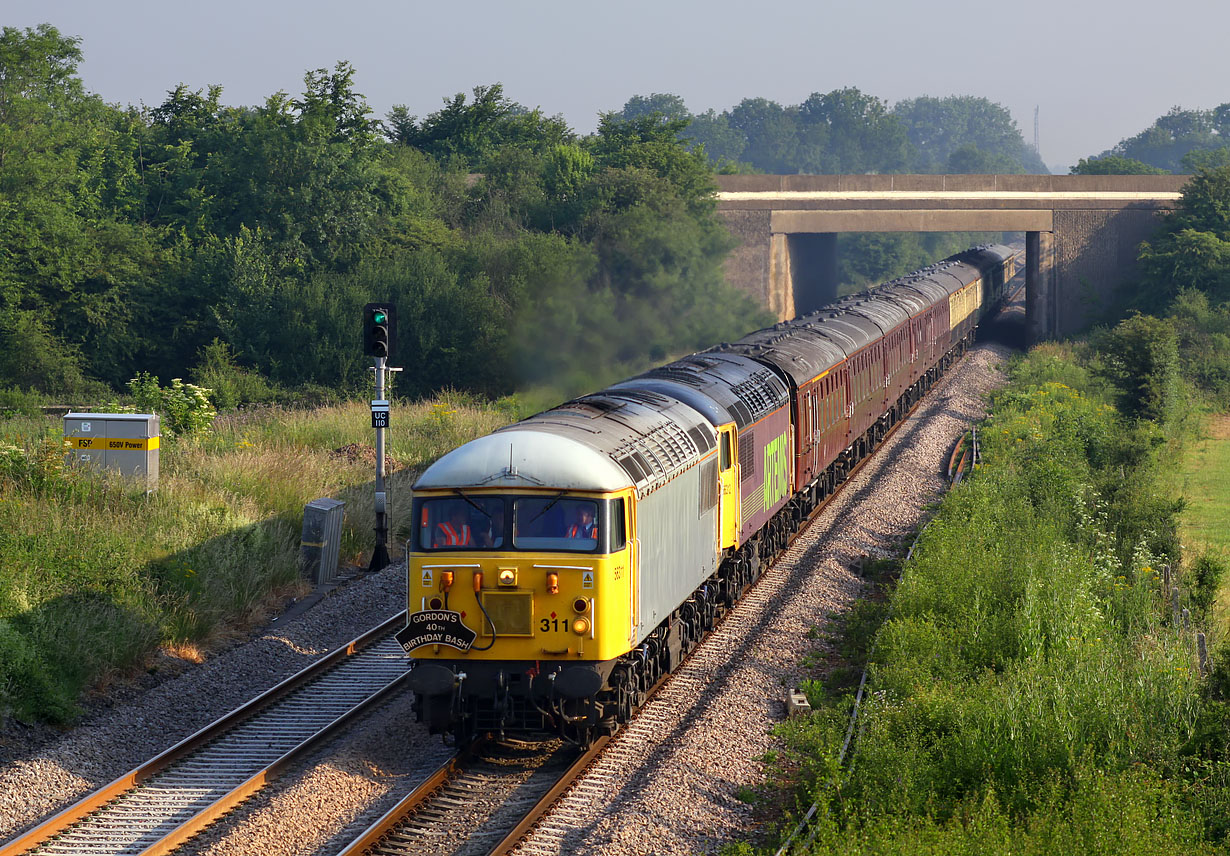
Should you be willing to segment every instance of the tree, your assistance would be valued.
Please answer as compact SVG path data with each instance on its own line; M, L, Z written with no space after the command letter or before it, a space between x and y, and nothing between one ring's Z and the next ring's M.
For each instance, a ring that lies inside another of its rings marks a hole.
M344 141L363 148L374 142L379 123L367 118L371 112L364 97L353 89L354 68L349 62L339 61L332 72L322 68L307 72L305 76L305 90L303 98L292 103L300 116L300 121L320 121L326 128L332 141Z
M1142 306L1158 309L1165 307L1182 289L1197 289L1217 301L1230 299L1230 165L1197 174L1184 187L1179 207L1171 214L1153 239L1140 245L1139 259L1144 276Z
M1146 175L1167 174L1167 170L1159 168L1135 159L1113 154L1106 154L1093 158L1083 158L1074 166L1070 170L1070 174L1077 175Z
M800 166L804 172L843 173L887 173L904 171L909 161L909 146L904 125L890 113L884 101L854 88L847 88L825 93L813 93L798 109L798 124L803 140L801 147L809 153Z
M895 104L892 111L906 126L908 137L916 152L912 168L920 172L937 172L945 169L956 150L971 146L990 157L994 163L1014 164L1014 167L993 170L999 172L1048 172L1037 153L1025 143L1015 122L1006 108L987 99L973 96L950 96L945 98L925 97L904 100Z
M1178 172L1184 169L1184 158L1193 152L1210 151L1224 148L1230 140L1223 132L1227 129L1227 121L1230 117L1230 105L1222 105L1210 111L1187 110L1176 106L1155 121L1152 125L1133 137L1122 140L1114 148L1100 156L1116 155L1143 162L1169 172Z
M4 27L0 34L0 130L0 170L5 167L7 158L22 131L50 120L67 118L85 97L81 82L76 76L77 67L81 60L80 39L61 35L57 29L46 23L23 31L12 27Z
M639 169L648 170L667 182L673 193L677 194L693 214L711 216L716 206L712 196L716 188L708 163L701 153L688 151L679 139L680 133L686 126L686 120L663 120L655 114L628 121L621 120L614 114L601 114L598 131L590 146L597 167L609 169ZM619 202L622 208L642 200L638 193Z
M704 113L692 116L688 126L683 132L685 143L696 146L702 146L711 163L720 169L726 165L736 164L742 160L747 143L746 136L732 126L727 114L719 114L711 109Z
M627 121L646 117L656 113L668 120L690 120L691 116L682 97L668 93L654 93L649 96L634 95L625 104L620 114L621 118Z
M757 169L770 173L797 173L798 131L794 114L775 102L760 98L745 99L725 114L729 126L747 141L741 157Z
M1179 206L1167 221L1168 230L1193 229L1212 233L1224 240L1230 240L1230 167L1219 167L1194 175L1183 187Z
M1222 167L1230 166L1230 146L1212 149L1194 149L1186 153L1181 160L1182 172L1189 174L1205 172Z
M966 144L955 150L949 155L946 172L953 174L1014 174L1024 172L1021 165L1004 154L992 153L981 150L972 144Z
M132 119L86 92L75 72L81 57L77 39L62 36L54 27L44 25L24 31L6 27L0 34L0 243L0 312L8 330L30 335L32 350L61 351L66 359L49 363L45 377L35 380L24 368L9 377L46 389L65 389L60 364L76 362L84 373L110 377L125 370L140 337L133 327L138 291L151 279L159 263L159 253L149 229L123 219L141 208L137 174L133 164Z
M416 124L404 105L397 105L389 116L387 134L393 142L416 147L438 158L460 157L473 171L484 171L487 160L499 149L511 146L542 152L555 145L572 141L574 136L561 117L546 117L538 109L530 110L506 98L501 84L474 87L472 101L468 103L464 92L445 100L445 107Z

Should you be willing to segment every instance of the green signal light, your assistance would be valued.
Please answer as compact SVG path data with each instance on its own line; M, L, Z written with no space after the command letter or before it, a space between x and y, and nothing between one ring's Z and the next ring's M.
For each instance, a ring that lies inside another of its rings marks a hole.
M386 322L388 317L387 313L382 310L375 310L373 313L373 319L375 323L382 324Z

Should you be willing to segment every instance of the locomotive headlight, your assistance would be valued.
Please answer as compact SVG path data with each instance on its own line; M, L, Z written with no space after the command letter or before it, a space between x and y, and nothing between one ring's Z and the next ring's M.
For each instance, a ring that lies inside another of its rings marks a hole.
M571 627L573 633L579 636L583 636L589 632L590 627L590 623L588 619L584 617L578 617L573 620Z
M574 611L579 614L587 614L590 605L588 600L584 598L579 597L574 600L572 607Z
M498 574L498 583L500 586L509 587L515 586L517 582L517 573L516 569L510 568L500 568Z
M559 588L559 575L555 572L549 572L546 576L546 588L548 593L553 595L558 594Z
M450 571L442 571L440 575L440 581L441 591L445 592L449 592L454 580L454 572Z

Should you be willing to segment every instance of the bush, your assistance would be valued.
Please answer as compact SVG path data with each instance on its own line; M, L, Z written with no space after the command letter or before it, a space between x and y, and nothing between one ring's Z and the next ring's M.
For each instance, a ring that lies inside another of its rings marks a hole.
M194 384L186 384L179 378L174 378L168 388L160 388L158 378L142 371L127 384L139 411L158 413L161 418L161 430L173 436L196 436L208 432L216 413L208 398L209 391Z
M0 619L0 725L13 713L23 720L38 718L61 723L69 721L75 713L71 695L67 696L54 688L47 669L30 641L7 621Z
M211 344L202 349L200 362L193 372L194 380L202 387L207 388L213 407L217 410L228 410L254 404L271 404L284 402L288 397L285 391L258 373L244 369L238 365L229 346L216 338Z
M1181 380L1177 333L1172 322L1145 315L1137 314L1097 337L1095 345L1104 359L1098 370L1111 380L1119 391L1119 407L1125 414L1154 421L1162 425L1170 424L1178 416L1181 399Z
M26 391L19 388L0 388L0 419L10 419L17 416L36 416L40 414L43 401L43 396L31 391Z
M1190 601L1198 621L1205 622L1209 616L1209 611L1219 592L1222 584L1227 578L1227 569L1224 560L1205 551L1189 564L1186 577L1190 591Z
M950 493L921 537L892 597L891 618L879 629L856 743L841 775L833 767L849 710L848 688L828 682L828 697L815 683L808 686L817 713L810 720L785 725L783 767L821 805L814 853L1098 853L1209 852L1225 826L1201 806L1230 803L1230 792L1196 793L1208 783L1192 766L1194 757L1219 758L1226 743L1215 738L1224 718L1202 699L1189 639L1167 629L1160 611L1159 561L1176 555L1175 518L1180 506L1158 493L1164 435L1153 420L1174 421L1166 385L1174 379L1173 332L1155 319L1137 319L1108 334L1114 354L1099 378L1067 361L1072 349L1047 347L1016 364L982 431L984 460L974 475ZM1145 421L1126 419L1108 403L1099 384L1106 379L1131 381L1120 400L1136 405ZM1222 569L1202 562L1193 575L1194 601L1215 593ZM1230 667L1219 667L1209 691L1225 692Z

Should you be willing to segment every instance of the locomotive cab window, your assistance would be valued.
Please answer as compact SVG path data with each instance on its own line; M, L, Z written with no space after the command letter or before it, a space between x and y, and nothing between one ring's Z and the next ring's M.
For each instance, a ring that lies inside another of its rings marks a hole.
M493 496L489 494L459 495L416 499L414 514L418 524L414 541L416 549L424 551L510 551L595 552L602 546L603 532L602 520L604 504L593 499L567 496L563 494ZM625 539L621 509L620 513L619 539Z
M587 499L561 497L517 497L514 501L514 521L513 544L517 549L528 550L594 552L598 546L600 533L597 501Z
M610 502L608 518L609 522L609 545L608 552L614 553L623 549L626 545L627 539L626 534L625 501L622 497Z
M505 500L501 497L459 497L424 500L418 506L418 544L421 549L436 550L474 550L503 548L505 539Z

